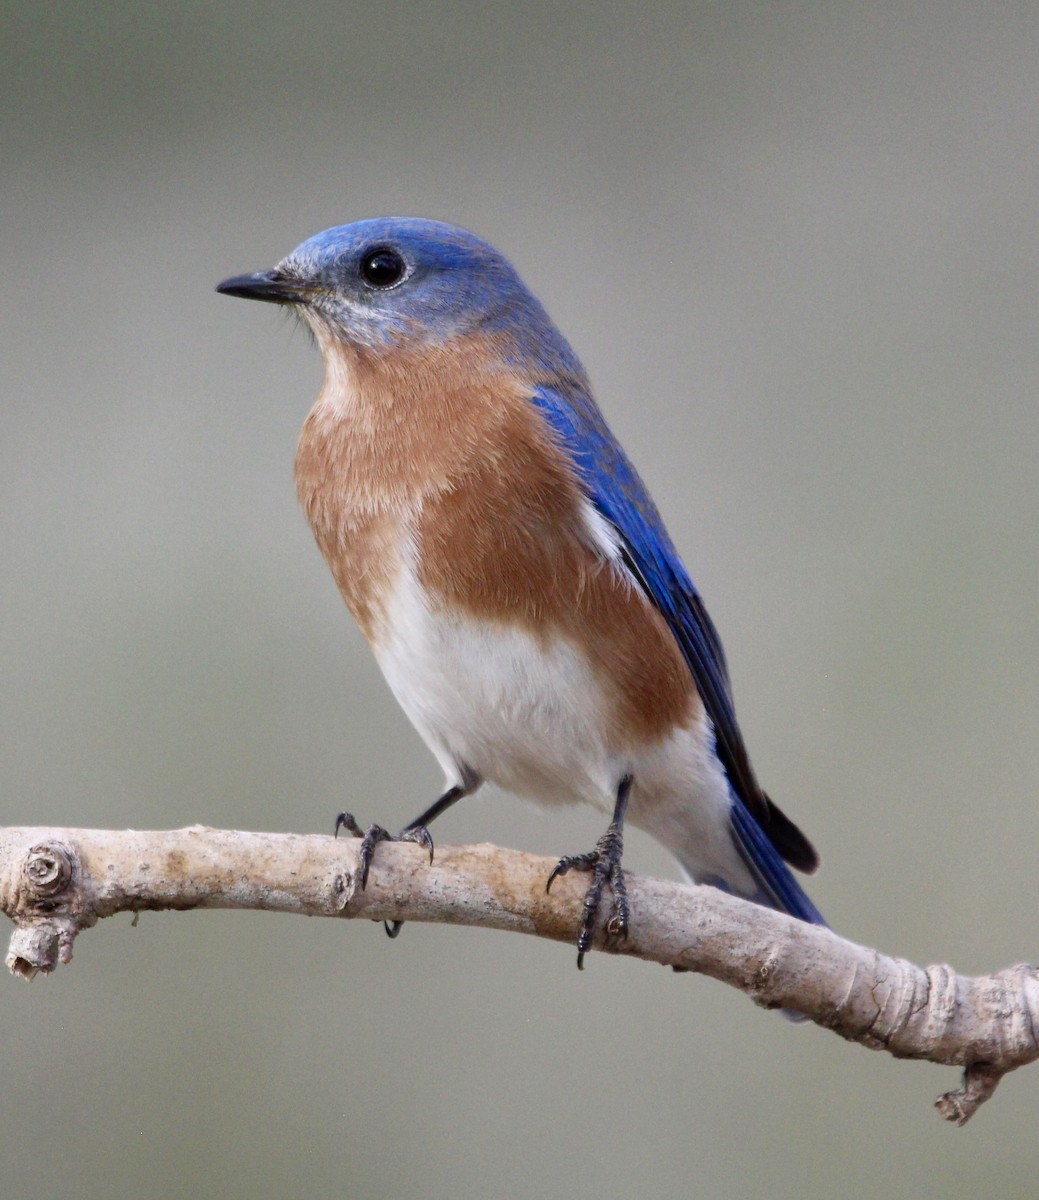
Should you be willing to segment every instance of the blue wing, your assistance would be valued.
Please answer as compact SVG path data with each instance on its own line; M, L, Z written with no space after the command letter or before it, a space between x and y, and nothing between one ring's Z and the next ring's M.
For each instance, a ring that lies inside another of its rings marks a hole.
M618 534L626 565L664 617L683 651L714 729L717 755L727 774L733 794L732 834L743 858L773 905L806 920L821 923L822 918L781 861L810 873L819 861L808 839L769 799L756 780L735 716L727 664L718 635L644 485L583 386L576 381L572 386L538 387L532 396L574 461L589 499Z

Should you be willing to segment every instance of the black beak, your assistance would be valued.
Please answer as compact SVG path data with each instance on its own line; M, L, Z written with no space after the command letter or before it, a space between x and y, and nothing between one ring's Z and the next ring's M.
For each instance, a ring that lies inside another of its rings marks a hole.
M304 285L274 269L272 270L237 276L225 280L218 284L215 290L219 293L236 297L285 304L302 303L306 298Z

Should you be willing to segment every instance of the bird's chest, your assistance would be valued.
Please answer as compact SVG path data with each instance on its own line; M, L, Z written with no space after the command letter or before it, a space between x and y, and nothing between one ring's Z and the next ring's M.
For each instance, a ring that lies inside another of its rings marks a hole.
M364 390L326 390L305 423L296 462L297 489L319 546L401 705L445 767L464 766L513 790L546 798L561 791L576 797L610 795L617 760L663 738L694 715L695 689L673 635L597 537L575 472L519 394L468 386L412 398L414 403L366 401Z
M405 518L398 512L362 509L346 514L340 505L336 522L315 521L314 526L315 537L345 601L367 640L373 645L385 639L389 605L402 568L402 553L407 537Z
M374 645L385 633L387 604L401 572L404 552L421 502L421 482L394 460L405 455L391 429L385 431L358 405L339 407L323 397L311 412L302 431L296 459L296 490L320 549L349 608L367 639Z

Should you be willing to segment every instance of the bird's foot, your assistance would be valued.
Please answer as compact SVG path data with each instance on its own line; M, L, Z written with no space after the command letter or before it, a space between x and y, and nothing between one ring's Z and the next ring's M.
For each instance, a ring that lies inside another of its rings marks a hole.
M361 869L361 889L365 890L376 845L382 841L407 841L419 844L428 850L430 863L434 857L434 843L426 825L462 797L479 786L480 777L466 766L463 771L463 782L451 786L438 798L436 802L394 837L379 825L373 824L363 831L352 815L345 811L338 814L333 835L337 837L341 828L362 840L359 854ZM403 925L402 921L385 921L384 925L387 935L392 938L396 937Z
M621 864L623 845L622 829L619 822L614 821L597 843L595 849L589 853L561 858L549 876L546 886L547 893L556 878L574 869L592 873L592 881L584 899L582 922L577 944L578 952L577 966L582 970L585 955L592 945L595 921L601 904L603 889L608 881L613 895L613 908L605 927L607 947L627 937L630 911Z
M351 813L345 811L337 814L333 836L337 836L342 828L361 840L359 854L361 873L361 890L365 891L376 845L384 841L395 841L416 843L428 850L430 864L434 857L434 841L425 825L408 826L395 837L381 826L373 823L363 831ZM395 937L399 931L402 922L386 922L388 936Z

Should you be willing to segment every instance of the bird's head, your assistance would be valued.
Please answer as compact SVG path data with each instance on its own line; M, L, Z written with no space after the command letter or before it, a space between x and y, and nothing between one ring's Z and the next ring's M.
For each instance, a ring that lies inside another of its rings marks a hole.
M457 336L480 331L514 337L518 341L562 341L535 298L529 293L508 261L490 245L465 230L443 223L417 218L378 218L330 228L305 241L271 270L230 278L217 286L219 293L293 306L316 332L323 347L335 341L377 349L404 345L440 345Z

